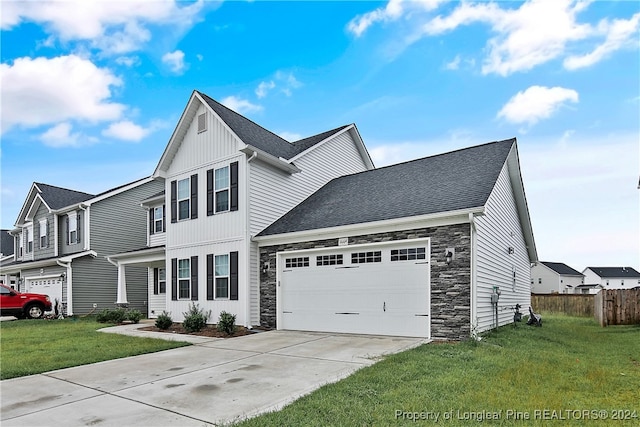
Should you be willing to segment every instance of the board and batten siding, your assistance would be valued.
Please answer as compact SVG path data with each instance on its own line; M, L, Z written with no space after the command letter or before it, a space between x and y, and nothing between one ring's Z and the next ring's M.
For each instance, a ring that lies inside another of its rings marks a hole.
M476 319L472 319L477 333L490 329L494 326L494 308L490 300L494 286L499 286L501 291L498 306L499 326L513 322L513 312L511 308L517 304L522 305L521 312L526 314L530 305L531 288L530 281L530 262L518 214L507 165L506 162L485 205L485 214L475 218L476 231L475 240L476 255L475 264L475 293ZM515 289L513 282L513 268L516 272ZM509 255L509 247L514 248L513 253Z
M34 240L34 260L50 258L55 256L54 223L56 219L55 215L49 212L45 205L41 203L37 211L33 221L34 227L33 226ZM40 245L40 220L47 219L47 246L43 248Z
M156 267L152 267L148 268L148 296L149 300L148 305L148 312L147 314L149 318L156 318L166 309L166 305L167 295L170 290L171 283L170 281L170 277L167 277L166 285L167 293L162 293L154 294L154 268L164 268L165 264L161 264Z

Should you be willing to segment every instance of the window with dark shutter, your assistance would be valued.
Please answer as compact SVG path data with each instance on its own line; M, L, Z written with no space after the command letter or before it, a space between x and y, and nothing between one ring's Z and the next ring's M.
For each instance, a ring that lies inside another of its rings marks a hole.
M230 164L230 211L238 211L238 162L234 162Z
M191 259L191 301L198 301L198 256L192 256Z
M212 216L214 213L214 171L215 170L211 169L207 171L207 184L206 182L207 188L207 216Z
M151 208L149 210L149 234L152 235L154 234L155 225L154 222L154 210L155 209Z
M162 210L162 231L165 232L166 232L166 209L164 204L163 203Z
M68 214L65 218L65 229L66 241L66 245L69 245L70 243L70 231L71 233L70 226L70 220Z
M170 187L171 217L171 222L176 224L177 220L177 181L173 180L175 181L171 181Z
M81 241L81 217L80 213L77 214L76 227L76 243L80 243Z
M174 301L178 299L177 295L178 281L178 267L177 258L173 258L172 260L171 258L171 300L175 300Z
M208 254L207 256L206 271L207 279L207 283L206 300L214 300L214 254Z
M239 279L238 270L238 252L230 252L230 296L230 300L238 300L238 283Z
M191 176L191 219L195 219L198 217L198 213L197 209L198 205L198 176L199 175L195 174Z

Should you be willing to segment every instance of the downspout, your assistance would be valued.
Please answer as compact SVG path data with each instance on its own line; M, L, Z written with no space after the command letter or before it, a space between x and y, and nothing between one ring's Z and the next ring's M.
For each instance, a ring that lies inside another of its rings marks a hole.
M69 316L73 315L72 291L72 266L71 268L72 261L67 262L69 263L64 263L57 259L56 262L59 266L66 268L66 275L67 297L67 304L66 315Z
M252 328L252 323L251 302L252 296L250 292L251 290L251 283L250 278L252 277L251 270L251 260L252 256L251 251L252 250L250 230L251 219L251 215L249 203L250 198L249 193L251 187L250 182L251 178L249 165L258 155L257 151L254 151L252 155L246 161L247 169L245 176L246 177L244 185L245 191L245 200L244 204L246 211L245 223L246 225L244 236L248 237L245 243L245 253L247 257L246 261L247 269L246 293L249 297L245 299L245 308L246 318L245 325L250 328ZM256 275L258 294L260 286L260 263L259 250L256 255L257 261L257 273ZM258 314L259 312L259 303L260 299L259 294L257 295L258 307Z
M477 336L478 325L477 312L477 292L476 269L476 233L477 233L474 214L469 212L470 234L471 253L470 260L470 284L471 302L470 319L471 337L475 339Z

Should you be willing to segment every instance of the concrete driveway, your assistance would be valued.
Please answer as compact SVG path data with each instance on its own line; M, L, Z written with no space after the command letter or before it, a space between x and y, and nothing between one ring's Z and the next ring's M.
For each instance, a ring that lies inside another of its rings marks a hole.
M363 367L375 363L381 356L401 351L424 343L424 339L285 331L269 331L231 339L200 339L192 346L61 370L0 382L1 401L0 412L2 426L84 426L88 425L111 426L205 426L231 422L278 409L325 384L342 379Z

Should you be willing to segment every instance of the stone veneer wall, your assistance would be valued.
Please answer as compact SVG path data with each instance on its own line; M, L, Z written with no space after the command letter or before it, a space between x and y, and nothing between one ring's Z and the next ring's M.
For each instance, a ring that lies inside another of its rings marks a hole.
M469 337L471 320L470 311L471 298L470 281L471 269L470 265L471 253L470 224L453 225L364 235L349 237L349 245L368 243L396 241L429 237L431 241L431 338L461 340ZM327 239L264 247L260 247L260 265L269 264L267 271L260 273L260 321L262 327L276 328L276 252L338 246L338 239ZM444 252L447 247L455 247L455 258L449 266L445 263Z

